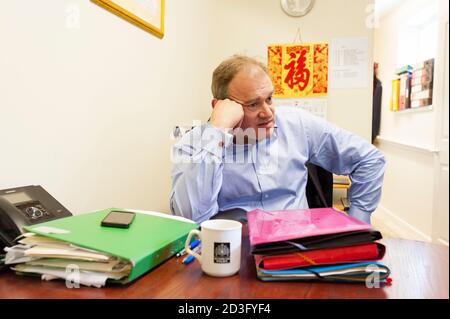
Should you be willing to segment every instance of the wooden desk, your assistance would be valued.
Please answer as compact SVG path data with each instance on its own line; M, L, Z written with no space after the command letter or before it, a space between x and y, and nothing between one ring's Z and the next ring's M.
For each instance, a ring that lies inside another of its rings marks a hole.
M346 195L345 199L349 199L349 190L351 186L351 182L349 177L348 176L338 175L333 174L333 207L334 207L344 212L346 208L348 209L348 205L347 207L344 206L343 201L342 203L343 198L340 198L341 203L340 201L339 203L334 201L335 196L334 194L334 190L337 189L345 189L346 191Z
M215 278L202 274L199 263L195 262L186 266L181 264L181 260L174 257L136 281L126 286L108 286L104 288L91 288L82 286L78 289L68 289L63 281L42 282L39 278L24 277L16 275L11 272L0 274L0 298L159 298L176 298L187 299L202 298L207 299L214 298L245 298L249 299L268 298L389 298L449 298L449 251L447 247L420 242L398 239L384 239L383 243L387 246L387 253L383 261L389 266L392 272L393 285L370 289L358 284L307 283L293 282L262 282L257 279L253 258L249 253L249 244L245 226L244 228L242 258L240 271L237 275L226 278Z

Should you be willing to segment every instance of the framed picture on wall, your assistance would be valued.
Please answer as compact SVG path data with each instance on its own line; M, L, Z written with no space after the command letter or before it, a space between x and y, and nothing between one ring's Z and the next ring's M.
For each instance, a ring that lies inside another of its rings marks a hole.
M164 36L164 0L90 0L93 2L113 13L121 17L144 30L153 34L161 38Z

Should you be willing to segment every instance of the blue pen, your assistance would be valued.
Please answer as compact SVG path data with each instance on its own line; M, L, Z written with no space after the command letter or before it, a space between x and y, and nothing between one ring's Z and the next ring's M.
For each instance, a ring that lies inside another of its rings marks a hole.
M190 249L194 249L196 247L200 244L200 240L197 239L195 240L189 245ZM175 255L178 257L185 255L187 253L185 249L182 250L178 253Z
M193 241L190 245L190 249L193 249L197 247L198 245L199 247L200 242L201 241L197 239Z
M186 265L190 263L194 260L194 256L193 255L189 255L183 259L182 263ZM197 243L197 247L194 250L194 252L199 253L200 249L200 248Z
M183 258L183 265L184 263L186 265L190 263L194 260L194 256L192 255L187 256L184 260Z

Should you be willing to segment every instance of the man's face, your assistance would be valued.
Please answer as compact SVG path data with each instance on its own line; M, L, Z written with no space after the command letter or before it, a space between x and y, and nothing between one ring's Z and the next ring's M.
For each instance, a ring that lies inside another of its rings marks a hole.
M242 130L254 130L257 141L270 137L273 133L275 121L275 111L272 102L272 97L274 90L271 80L265 72L260 68L256 66L250 66L236 74L236 75L229 84L228 89L228 95L230 99L235 101L243 106L244 112L244 117L241 126Z

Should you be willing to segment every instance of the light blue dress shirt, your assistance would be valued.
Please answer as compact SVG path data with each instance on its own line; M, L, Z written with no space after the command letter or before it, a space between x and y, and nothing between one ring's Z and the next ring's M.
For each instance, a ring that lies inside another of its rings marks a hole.
M352 183L349 192L350 209L348 214L370 224L370 215L376 208L379 203L385 166L385 160L382 154L372 145L363 139L301 109L285 107L277 107L276 112L276 127L271 137L253 144L234 144L232 135L214 127L207 123L197 127L185 134L174 146L172 152L173 167L170 203L171 213L191 219L198 223L208 219L222 211L237 208L247 211L259 208L266 210L274 210L308 208L305 192L307 177L306 163L310 162L338 175L349 175Z

